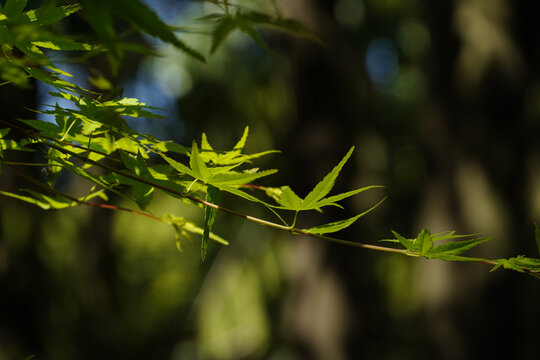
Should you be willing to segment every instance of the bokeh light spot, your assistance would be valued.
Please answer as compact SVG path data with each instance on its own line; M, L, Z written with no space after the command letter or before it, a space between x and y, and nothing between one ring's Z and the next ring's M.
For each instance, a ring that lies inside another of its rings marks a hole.
M397 49L393 42L386 38L379 38L372 41L367 48L366 57L366 70L371 81L378 87L384 87L390 85L395 80L398 70L398 56Z

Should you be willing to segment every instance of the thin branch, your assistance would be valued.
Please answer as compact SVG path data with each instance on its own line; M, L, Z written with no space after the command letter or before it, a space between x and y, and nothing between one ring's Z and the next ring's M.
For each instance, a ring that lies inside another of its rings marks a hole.
M421 257L420 253L412 252L406 249L399 249L362 243L349 241L341 239L318 234L314 234L306 230L296 228L293 226L286 226L238 212L190 195L181 192L121 170L105 165L52 143L47 143L47 145L69 155L77 158L85 162L110 171L131 179L198 203L261 225L267 226L282 230L295 234L317 238L344 245L363 248L378 251L388 252L417 257ZM47 190L81 204L113 210L120 210L129 212L162 221L162 219L146 213L135 210L110 205L85 202L58 191L30 177L14 167L13 165L7 164L15 171L23 176L35 184ZM482 259L472 259L468 262L474 262L487 264L493 266L499 264L497 261ZM519 267L522 271L540 278L540 273L523 267ZM29 136L36 137L41 136L30 132ZM49 139L56 142L58 139Z
M20 170L16 167L11 164L3 163L5 164L20 176L24 178L28 181L41 188L53 194L60 196L77 203L81 205L106 209L113 210L117 210L124 211L143 216L156 220L163 222L164 221L160 218L150 214L136 210L113 205L93 203L85 201L80 200L77 198L59 191L37 180L36 179Z

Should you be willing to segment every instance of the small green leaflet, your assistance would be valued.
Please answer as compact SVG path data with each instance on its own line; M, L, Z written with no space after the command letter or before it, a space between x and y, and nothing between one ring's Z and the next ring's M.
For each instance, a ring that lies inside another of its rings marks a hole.
M348 227L358 220L361 217L365 215L373 210L381 204L386 198L384 198L378 203L369 209L351 218L330 223L310 228L310 229L305 230L313 234L318 234L320 235L329 233L333 233L339 231Z
M246 172L226 172L217 174L210 179L209 183L216 185L242 185L247 184L259 178L267 176L273 174L277 172L277 170L273 169L266 170L252 173Z
M285 208L298 211L303 210L303 200L297 195L294 192L289 186L282 186L281 191L280 202Z
M489 238L480 238L476 239L473 239L455 242L451 242L434 247L430 252L431 255L440 254L444 253L445 254L460 255L478 245L489 240Z
M424 256L428 254L429 250L433 247L433 240L429 231L430 230L423 229L418 236L415 243L416 247L420 250L420 255Z
M261 36L256 27L264 26L279 30L283 30L296 35L308 37L321 43L324 43L319 37L299 23L293 20L289 20L278 17L273 17L262 13L251 11L238 11L234 13L219 14L215 13L200 18L198 20L214 22L215 24L212 34L212 42L210 52L213 53L220 47L223 42L233 31L237 29L245 33L249 36L264 50L271 55L275 56Z
M408 239L405 238L393 230L392 231L393 235L395 236L397 240L396 241L400 243L406 249L410 251L415 251L417 250L412 240ZM384 239L386 240L381 240L383 241L396 242L392 239Z
M460 241L456 241L434 246L434 241L449 240L458 238L471 237L476 235L455 235L451 232L433 235L426 229L422 229L416 239L408 239L394 231L392 231L396 239L386 239L381 241L400 243L404 248L408 250L414 255L422 256L435 259L462 261L475 261L480 259L474 258L470 258L459 256L468 250L481 244L489 240L491 238L476 238Z
M205 207L204 230L201 245L201 258L204 262L207 252L207 244L218 209L208 206ZM206 201L215 205L219 205L220 201L220 190L212 185L208 185L207 190Z
M238 165L244 163L271 153L280 152L275 150L271 150L253 154L242 154L242 151L245 145L249 132L249 127L246 127L241 138L234 147L232 151L218 152L214 151L205 134L202 135L200 156L205 163L210 163L217 166L219 165L224 166L237 164Z
M216 25L213 30L212 35L212 43L210 52L213 53L215 52L225 39L232 31L236 29L237 25L233 17L231 16L223 16Z
M119 149L132 153L137 153L139 149L139 144L135 141L132 139L128 137L124 137L114 141L116 142L116 146Z
M283 186L280 200L281 208L289 210L300 211L318 209L325 206L335 206L342 207L336 203L336 202L364 191L374 188L381 187L379 186L371 186L362 188L325 198L326 195L331 191L340 172L343 167L352 154L354 147L351 148L337 166L319 182L311 192L303 199L296 195L291 188L287 186Z
M200 156L198 150L197 143L193 140L190 159L190 167L193 173L194 177L206 183L210 177L210 172L206 165Z
M179 252L182 252L182 249L180 241L181 235L191 241L193 241L191 237L187 232L202 235L204 234L204 230L186 219L182 217L178 217L173 214L167 214L160 217L162 221L173 226L175 230L176 245ZM210 232L209 238L224 245L230 245L227 241L214 233Z
M535 273L529 273L533 276L540 278L538 274L540 271L540 259L530 258L523 255L507 259L496 259L497 264L489 271L493 271L497 269L502 265L505 269L509 269L523 273L528 272L525 270L528 270Z
M335 181L338 176L340 171L351 155L354 150L352 146L345 156L340 162L322 181L318 183L315 187L306 197L303 201L303 206L307 207L311 206L316 203L323 198L330 192L334 185Z
M177 37L155 12L144 3L138 0L117 0L113 1L103 0L82 1L85 10L91 9L92 13L90 21L94 27L99 27L99 23L100 18L97 17L100 12L106 14L109 19L113 13L118 16L129 22L135 28L152 36L157 37L181 50L186 54L202 62L206 62L204 56L190 47ZM109 30L105 35L108 37L111 35ZM113 29L112 24L107 25ZM109 39L114 42L115 38Z
M259 178L270 175L278 171L273 169L258 172L257 169L251 169L255 171L242 172L230 171L243 163L233 163L227 166L208 166L201 155L195 140L192 145L189 164L189 167L161 153L160 156L165 160L176 170L181 173L188 175L201 182L225 189L226 186L240 186L251 182ZM206 151L210 151L211 147L205 137L203 137L202 146Z
M497 264L489 271L493 271L497 269L502 266L506 269L511 269L523 273L527 273L537 278L540 278L540 258L532 258L521 255L520 256L514 257L507 259L496 259ZM537 249L540 254L540 230L539 226L535 222L535 240L537 245Z

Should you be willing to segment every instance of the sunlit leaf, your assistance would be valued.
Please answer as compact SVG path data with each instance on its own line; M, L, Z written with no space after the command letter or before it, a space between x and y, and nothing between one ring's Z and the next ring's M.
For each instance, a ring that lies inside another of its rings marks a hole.
M184 173L191 176L195 178L197 177L194 171L188 167L181 163L169 157L162 153L160 153L160 156L165 160L176 170L181 173Z
M203 235L205 231L201 228L195 225L194 223L187 221L184 226L185 230L195 234ZM229 242L216 234L212 232L210 232L209 237L210 239L215 241L223 245L229 245Z
M452 242L447 243L436 246L430 250L429 254L438 254L443 253L447 254L460 255L474 247L483 243L489 240L489 238L480 238L476 239L472 239L464 241Z
M334 187L335 181L344 165L347 161L351 155L354 150L352 146L344 157L334 169L324 177L324 179L318 183L312 191L305 197L303 205L304 207L308 207L313 204L325 197L332 189Z
M238 187L229 185L219 184L215 184L215 188L216 187L223 191L227 192L244 199L253 202L259 203L269 208L275 207L261 200L256 197L249 194L239 189Z
M47 41L33 41L32 44L39 47L54 50L74 51L75 50L91 50L92 46L88 44L81 43L65 38L67 39L51 39Z
M37 9L31 10L26 12L25 15L28 19L36 25L40 25L41 26L54 24L73 13L79 11L82 7L78 4L74 4L70 5L57 7L45 5Z
M411 251L417 251L417 249L418 249L416 245L411 239L407 239L395 231L393 229L392 232L396 238L402 245L402 246Z
M241 185L248 184L253 181L260 178L273 174L277 172L277 170L269 169L271 170L265 170L260 172L250 173L229 172L215 175L211 178L210 183L217 185Z
M201 142L201 151L204 151L213 152L213 148L212 147L208 141L207 137L205 133L202 133Z
M118 148L131 153L137 153L139 150L139 144L135 141L129 137L124 137L117 140L116 141L116 145Z
M310 205L308 209L313 209L331 205L341 207L341 206L335 203L339 201L357 194L371 189L380 188L384 186L374 185L370 186L364 187L344 193L339 194L327 197L320 200Z
M198 148L196 143L197 142L193 141L192 146L190 160L190 167L195 178L205 182L210 178L210 173L204 162L199 154Z
M320 234L333 233L341 230L346 228L350 226L360 218L373 210L382 203L383 199L378 203L374 206L367 210L351 218L330 223L313 227L306 230L309 232L315 234Z
M9 127L4 129L0 129L0 150L7 150L28 151L34 151L34 150L27 148L25 143L16 141L11 139L4 139L4 138L10 131Z
M244 130L243 134L239 141L238 141L234 147L232 152L238 154L240 154L244 148L249 134L249 128L247 125Z
M419 251L422 256L427 254L432 247L433 245L433 241L431 236L429 230L426 229L422 229L415 241L415 246Z
M281 194L280 203L286 208L293 210L302 210L303 208L303 200L297 195L294 192L289 186L283 186L281 189Z

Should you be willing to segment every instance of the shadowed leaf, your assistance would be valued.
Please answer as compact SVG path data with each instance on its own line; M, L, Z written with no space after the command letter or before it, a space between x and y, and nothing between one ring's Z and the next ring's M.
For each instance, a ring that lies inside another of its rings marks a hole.
M204 262L207 252L207 244L214 221L218 210L209 206L205 206L204 230L201 245L201 257ZM219 206L220 200L220 190L210 184L207 188L207 192L206 201Z

